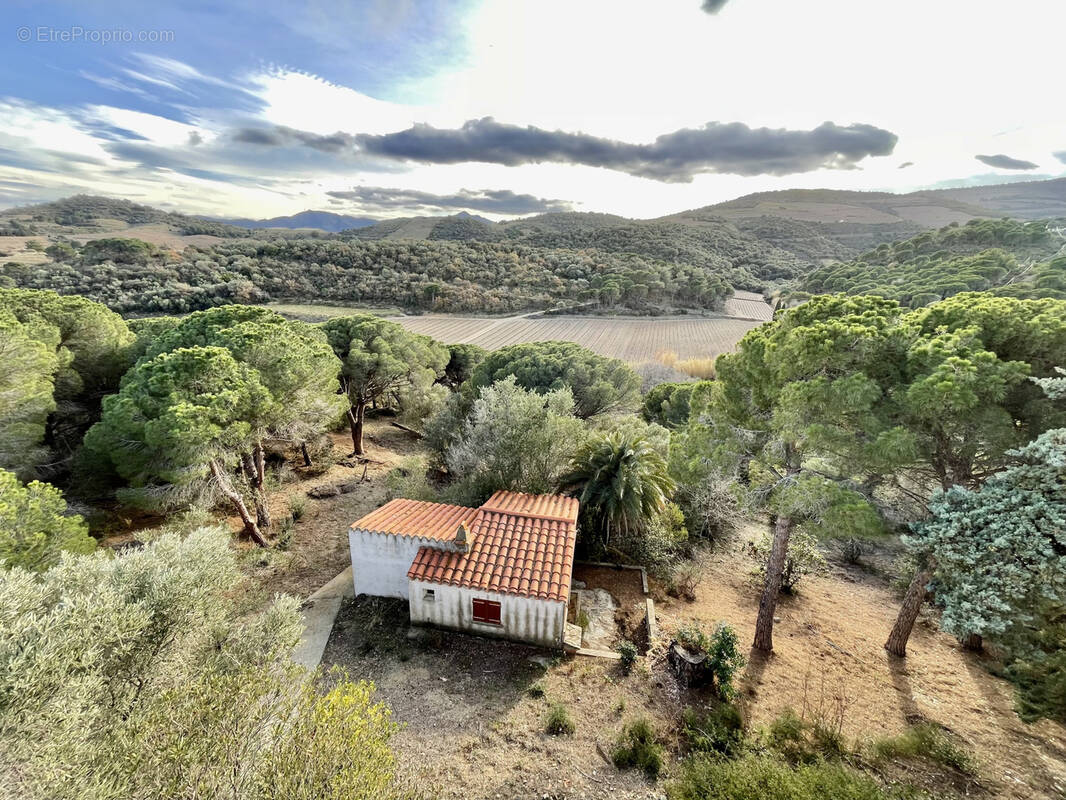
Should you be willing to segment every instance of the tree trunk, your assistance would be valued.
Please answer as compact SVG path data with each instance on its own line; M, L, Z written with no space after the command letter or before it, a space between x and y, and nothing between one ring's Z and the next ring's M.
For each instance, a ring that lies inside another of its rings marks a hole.
M971 633L959 640L964 648L964 649L978 653L983 651L983 637L979 634Z
M210 470L221 491L234 505L244 525L244 531L259 547L266 547L267 543L248 510L239 493L235 491L217 461L211 460L209 464Z
M243 469L247 477L252 490L258 526L262 529L268 529L271 524L271 519L266 501L264 488L265 468L265 455L261 444L257 444L252 454L242 453L241 457Z
M302 441L300 446L305 468L312 466L312 461L309 454L306 441Z
M909 586L903 601L895 623L884 646L892 654L901 657L906 656L906 646L919 612L927 594L927 585L933 575L931 569L924 569L917 573Z
M364 455L363 440L363 430L366 402L361 400L353 407L349 408L347 416L348 416L353 444L353 455Z
M782 515L777 518L774 528L774 535L771 552L767 564L765 584L760 601L753 648L769 654L773 649L772 635L773 621L792 529L794 524L791 517Z

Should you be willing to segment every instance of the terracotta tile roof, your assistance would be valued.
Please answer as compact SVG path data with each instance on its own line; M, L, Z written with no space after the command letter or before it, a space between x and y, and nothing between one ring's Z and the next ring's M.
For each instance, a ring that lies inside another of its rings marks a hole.
M500 491L479 508L468 523L472 539L469 553L427 546L420 548L408 573L410 579L551 600L567 600L569 595L577 530L578 500L556 495L532 495Z
M453 539L460 523L476 515L476 510L468 507L404 499L394 499L353 523L351 527L373 532L409 537L418 537L448 542Z

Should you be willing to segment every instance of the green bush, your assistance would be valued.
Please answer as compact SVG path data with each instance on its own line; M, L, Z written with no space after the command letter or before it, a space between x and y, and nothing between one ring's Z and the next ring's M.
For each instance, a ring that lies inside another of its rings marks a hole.
M306 499L302 496L295 496L289 500L289 509L291 517L295 521L299 521L306 514Z
M918 758L953 769L968 775L974 775L976 771L976 764L971 754L954 742L941 727L931 722L924 722L909 728L899 735L877 739L871 747L875 759L888 760L898 758Z
M738 647L738 638L734 629L726 623L719 622L710 637L694 623L682 626L677 632L676 639L684 648L693 653L706 655L705 668L711 672L716 689L721 699L728 700L735 696L736 690L733 684L736 675L746 662Z
M802 718L789 708L771 722L768 734L768 745L791 764L809 764L824 760L839 760L848 755L848 750L840 729L822 720L811 721Z
M662 746L658 743L654 729L647 719L639 718L624 727L612 752L613 763L620 769L639 768L651 779L657 778L663 768L664 754Z
M637 647L631 641L624 640L616 647L620 657L620 664L622 671L626 674L630 673L634 665L639 654Z
M718 753L733 758L742 751L744 744L744 727L742 718L736 706L731 703L721 703L713 708L702 712L690 707L685 709L682 716L684 736L690 749L697 752Z
M822 762L794 768L772 757L749 755L735 761L703 756L688 760L680 776L667 787L667 797L672 800L886 800L899 795L884 790L872 777L839 764Z
M576 727L566 707L560 703L554 703L550 706L548 717L545 728L546 732L551 735L570 735L574 733Z
M538 699L545 697L546 691L544 685L541 681L537 681L529 686L527 689L527 693L531 698Z

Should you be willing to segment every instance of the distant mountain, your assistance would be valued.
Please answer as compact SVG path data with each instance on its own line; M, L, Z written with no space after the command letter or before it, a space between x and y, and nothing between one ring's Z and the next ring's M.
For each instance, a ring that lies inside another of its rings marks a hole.
M381 220L365 217L357 217L325 211L307 210L296 214L256 220L244 218L231 219L205 218L215 222L252 229L276 228L299 229L317 229L329 232L338 232L344 230L361 228L374 225Z
M1052 217L1066 217L1066 178L1053 179L930 191L924 194L935 196L946 196L956 200L996 210L1002 215L1025 219L1036 219Z

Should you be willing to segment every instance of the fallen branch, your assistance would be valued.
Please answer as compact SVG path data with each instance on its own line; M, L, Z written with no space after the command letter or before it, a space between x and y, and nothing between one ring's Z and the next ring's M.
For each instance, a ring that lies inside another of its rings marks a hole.
M423 438L423 433L401 424L394 421L389 422L390 425L408 433L420 439Z

